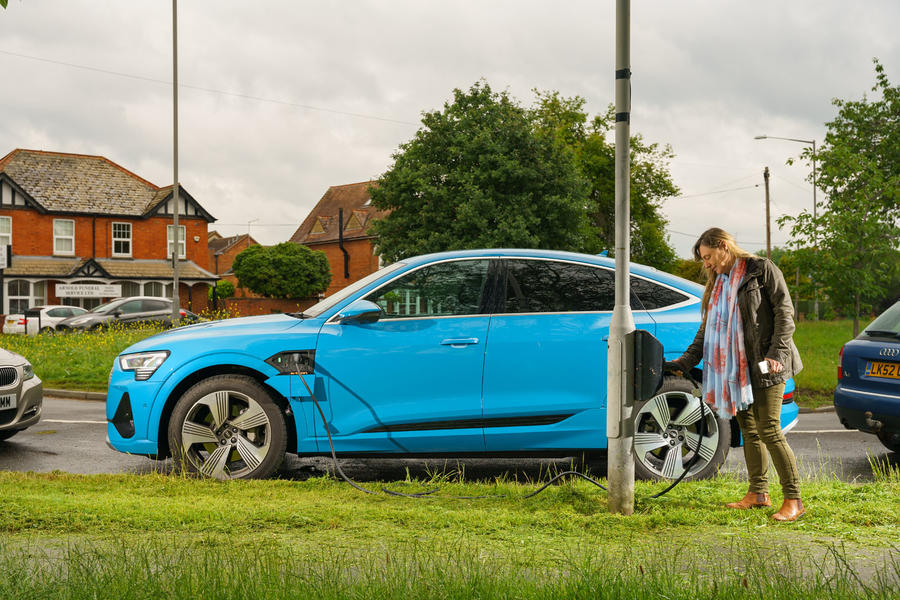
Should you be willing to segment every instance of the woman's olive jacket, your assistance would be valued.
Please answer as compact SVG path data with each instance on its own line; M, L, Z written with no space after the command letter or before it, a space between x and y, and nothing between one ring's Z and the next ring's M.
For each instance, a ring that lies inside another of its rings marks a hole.
M769 259L750 257L744 277L738 290L738 305L743 327L744 343L750 368L751 384L753 388L764 388L785 382L802 369L802 362L791 336L795 329L791 299L783 274ZM705 318L688 350L677 360L686 368L696 366L703 358L705 324ZM757 365L767 357L784 364L782 372L762 374Z

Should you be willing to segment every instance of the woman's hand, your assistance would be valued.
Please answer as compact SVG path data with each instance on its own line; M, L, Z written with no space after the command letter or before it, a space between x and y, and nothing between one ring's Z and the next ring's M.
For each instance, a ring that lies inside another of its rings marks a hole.
M769 371L773 373L777 373L781 372L784 368L783 364L776 360L770 358L766 358L766 363L767 361L769 367Z

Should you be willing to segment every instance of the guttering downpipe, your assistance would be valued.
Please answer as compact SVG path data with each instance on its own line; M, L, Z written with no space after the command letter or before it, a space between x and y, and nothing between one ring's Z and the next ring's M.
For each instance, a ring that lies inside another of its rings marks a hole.
M345 279L349 279L349 255L348 251L344 248L343 241L343 210L341 207L339 210L339 247L342 252L344 256L344 275Z

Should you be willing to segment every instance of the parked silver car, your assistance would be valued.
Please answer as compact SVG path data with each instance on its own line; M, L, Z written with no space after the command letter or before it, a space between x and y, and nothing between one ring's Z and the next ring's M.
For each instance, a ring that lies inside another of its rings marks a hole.
M35 424L40 420L42 409L42 381L35 375L31 363L21 355L0 348L0 441L8 439L17 433Z
M62 320L56 326L56 330L62 332L73 331L93 331L114 325L125 327L151 323L158 323L168 327L172 325L172 300L168 298L144 296L136 296L125 298L119 298L98 306L83 314ZM201 319L198 315L183 309L179 309L180 317L180 324L187 324L196 322Z

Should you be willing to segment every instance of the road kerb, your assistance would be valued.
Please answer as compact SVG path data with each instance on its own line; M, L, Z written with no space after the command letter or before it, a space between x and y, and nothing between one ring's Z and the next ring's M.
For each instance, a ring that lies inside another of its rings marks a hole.
M62 398L93 401L106 401L106 393L102 392L92 392L76 390L68 390L44 388L42 393L46 397Z

